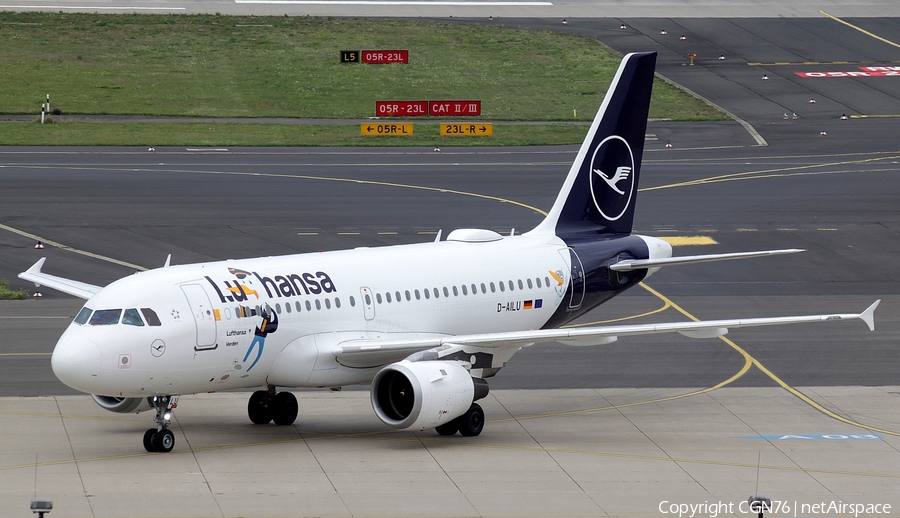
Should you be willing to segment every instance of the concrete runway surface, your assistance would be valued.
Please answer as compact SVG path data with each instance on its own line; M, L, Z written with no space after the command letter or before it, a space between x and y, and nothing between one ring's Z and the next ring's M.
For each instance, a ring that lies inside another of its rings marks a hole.
M851 418L895 431L870 431L834 420L781 388L726 388L683 397L694 389L498 390L482 401L490 419L479 438L441 437L432 432L388 432L370 411L366 392L317 393L300 396L301 418L294 427L253 426L243 416L244 394L185 396L176 418L176 450L167 454L145 454L138 443L149 420L140 416L111 416L84 397L1 398L0 414L3 448L0 457L0 502L4 516L26 516L36 480L37 494L53 498L52 517L136 516L143 517L388 517L595 517L678 516L679 506L694 506L695 516L757 516L747 512L746 497L757 493L771 498L779 511L768 516L816 516L855 516L847 507L812 513L812 506L864 505L858 516L896 516L898 507L900 404L897 387L865 388L826 387L803 389L810 400L837 409Z

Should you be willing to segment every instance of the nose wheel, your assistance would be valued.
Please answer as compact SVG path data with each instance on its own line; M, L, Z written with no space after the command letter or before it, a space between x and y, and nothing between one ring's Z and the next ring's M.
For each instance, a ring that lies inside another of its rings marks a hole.
M151 398L151 402L155 408L156 412L154 419L158 427L149 429L143 435L143 444L146 451L164 453L169 452L174 448L175 442L175 438L173 432L168 429L172 414L172 410L177 407L178 396L156 396Z

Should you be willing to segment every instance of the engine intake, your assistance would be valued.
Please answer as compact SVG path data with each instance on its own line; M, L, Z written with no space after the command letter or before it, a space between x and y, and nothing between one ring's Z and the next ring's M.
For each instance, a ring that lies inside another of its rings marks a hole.
M107 396L92 394L92 398L98 405L106 410L117 413L137 413L152 409L153 407L148 398L127 398Z
M385 424L398 429L429 429L444 424L465 413L475 400L485 397L488 392L487 382L481 379L473 379L467 370L458 362L442 361L430 361L412 362L405 360L384 367L374 378L370 396L376 414Z

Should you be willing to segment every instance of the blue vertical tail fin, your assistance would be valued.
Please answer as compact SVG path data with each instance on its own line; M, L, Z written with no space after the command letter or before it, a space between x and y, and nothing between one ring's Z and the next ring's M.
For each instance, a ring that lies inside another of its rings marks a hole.
M545 220L534 229L533 233L552 233L561 237L591 234L630 234L632 227L651 94L657 53L630 53L624 57L575 160L555 203Z

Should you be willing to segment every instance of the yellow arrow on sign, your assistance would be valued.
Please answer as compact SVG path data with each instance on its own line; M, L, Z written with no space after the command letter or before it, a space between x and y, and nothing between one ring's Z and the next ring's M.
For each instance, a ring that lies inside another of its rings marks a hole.
M442 123L440 126L440 134L443 136L491 136L493 131L491 123Z
M361 123L361 134L365 136L409 136L413 134L413 123Z

